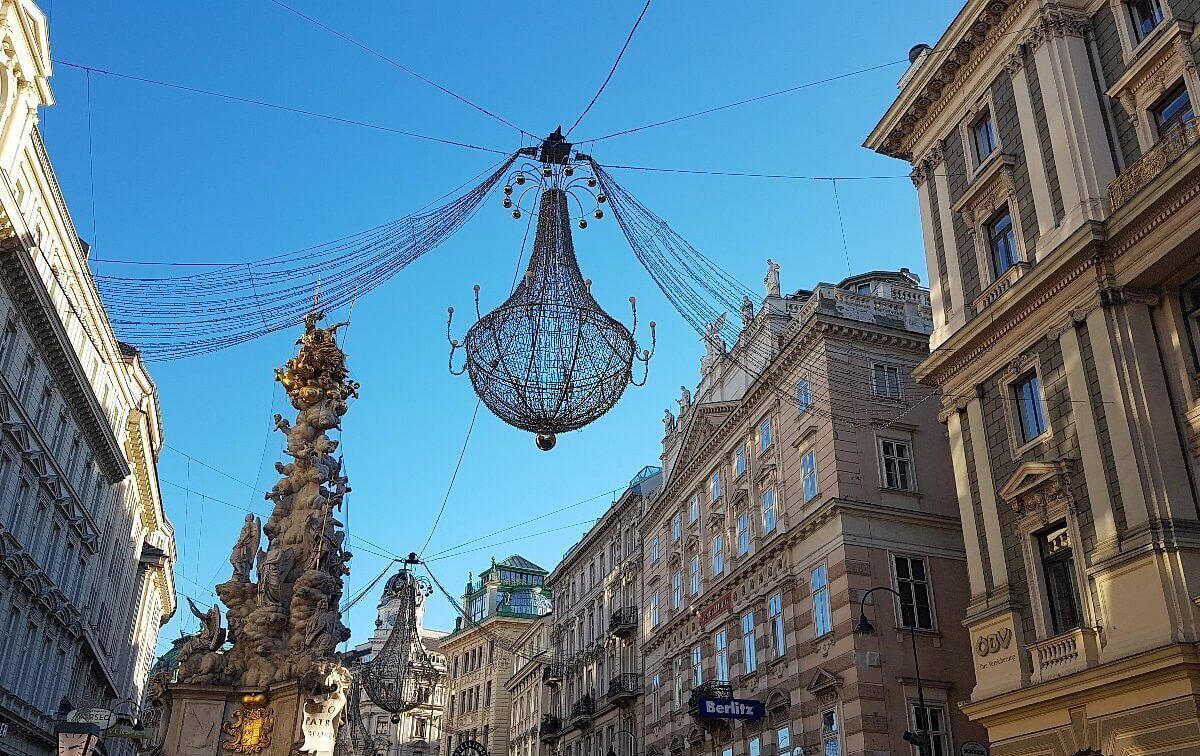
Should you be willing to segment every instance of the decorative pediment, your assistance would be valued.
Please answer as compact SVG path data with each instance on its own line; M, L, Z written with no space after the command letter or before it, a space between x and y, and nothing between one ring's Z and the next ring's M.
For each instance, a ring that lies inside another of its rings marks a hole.
M704 444L716 431L728 415L737 409L737 402L705 402L693 406L684 429L684 434L680 444L680 449L675 467L680 467L697 454Z
M843 684L843 680L840 676L819 666L814 672L805 688L808 693L819 697L831 693L835 693Z
M699 544L699 538L697 534L691 532L687 537L684 543L685 552L693 552L697 551Z
M953 210L961 214L968 228L974 230L983 223L1003 204L1013 195L1015 186L1014 173L1016 158L1011 155L1002 153L991 158L985 166L968 187L961 198L953 205Z
M1071 464L1069 459L1062 459L1052 462L1024 462L999 490L997 495L1020 516L1038 514L1047 519L1051 510L1059 506L1068 510L1072 505L1069 476Z
M718 512L709 515L707 519L707 525L710 531L719 531L725 527L725 518L724 514Z

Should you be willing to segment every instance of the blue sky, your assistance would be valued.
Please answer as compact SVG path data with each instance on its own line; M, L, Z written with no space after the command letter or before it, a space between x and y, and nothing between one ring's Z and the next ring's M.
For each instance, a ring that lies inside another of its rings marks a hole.
M89 167L87 87L83 72L59 64L52 82L59 104L43 112L46 141L78 226L99 259L241 262L324 241L404 215L490 165L486 154L93 74L91 83L93 160ZM500 209L498 195L457 236L357 303L345 348L363 393L344 422L343 448L354 491L349 500L348 529L400 555L421 547L443 498L476 401L467 379L446 373L445 307L469 308L472 284L482 284L484 306L498 304L507 292L523 230ZM195 4L134 1L107 5L49 0L54 58L509 150L520 146L517 133L265 0ZM642 466L658 462L662 409L697 380L701 344L635 261L612 222L605 220L575 239L580 262L602 305L628 323L628 295L638 296L640 317L659 324L659 350L645 388L631 388L610 414L542 454L526 435L481 412L429 556L547 511L591 499L553 517L468 545L432 563L438 578L457 593L469 572L516 551L549 569L610 500ZM651 6L610 86L573 136L583 139L903 58L914 42L934 42L959 7L951 2L816 4L682 2L659 0ZM643 2L600 3L288 2L539 135L572 122L602 81ZM271 371L292 353L290 331L203 357L151 366L161 393L168 445L159 463L168 509L179 539L178 587L199 600L212 600L205 587L228 577L227 556L247 505L265 512L263 497L238 481L270 487L282 437L268 433L272 412L286 411ZM601 163L806 175L904 175L907 165L867 152L860 144L896 93L897 66L588 146ZM698 248L757 290L769 256L781 263L785 291L841 278L848 271L830 183L622 172L615 177ZM915 193L904 179L838 182L851 268L924 268ZM356 547L348 591L364 586L388 561ZM369 598L349 613L356 641L371 631L375 602ZM428 611L431 625L452 627L453 610L440 599ZM196 624L184 608L162 640ZM140 270L95 262L100 273Z

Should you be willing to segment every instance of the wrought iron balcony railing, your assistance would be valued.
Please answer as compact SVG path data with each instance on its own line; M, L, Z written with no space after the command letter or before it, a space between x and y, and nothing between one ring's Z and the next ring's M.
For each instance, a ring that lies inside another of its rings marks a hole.
M637 673L622 673L612 678L609 684L606 696L610 701L619 702L630 699L638 695L641 690L641 675Z
M575 727L584 728L590 725L595 715L596 709L596 700L591 694L587 694L575 702L572 707L569 720L571 725Z
M637 632L638 624L638 607L623 607L615 610L610 617L609 630L613 635L620 637L627 637Z
M543 682L548 685L553 686L558 686L562 681L565 673L564 665L560 662L553 662L543 667Z
M733 698L733 692L732 685L727 682L708 681L692 689L688 701L688 709L694 712L698 707L698 703L701 698Z
M557 740L561 735L563 731L563 727L561 718L553 714L546 714L542 717L539 729L539 735L542 742L551 742Z
M1139 191L1161 174L1191 147L1200 141L1200 120L1194 117L1185 121L1166 134L1157 144L1124 170L1110 183L1108 193L1111 210L1115 212Z

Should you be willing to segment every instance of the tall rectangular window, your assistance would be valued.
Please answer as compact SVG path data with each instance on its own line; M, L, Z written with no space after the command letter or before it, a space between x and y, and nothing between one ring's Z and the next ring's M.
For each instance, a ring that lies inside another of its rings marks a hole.
M822 710L821 715L821 735L823 750L823 756L841 756L839 718L836 706Z
M711 501L715 502L721 497L721 484L719 471L714 471L711 476L710 481L710 489Z
M930 591L925 562L922 558L896 555L894 561L898 591L901 597L900 602L901 624L905 627L929 630L933 629L933 617L931 608Z
M661 681L661 674L655 673L652 678L652 694L651 701L653 716L654 720L658 720L661 715L660 709Z
M880 452L884 487L891 489L905 491L915 491L915 478L913 472L913 461L911 447L909 443L892 439L880 439Z
M1060 523L1037 536L1042 570L1050 616L1050 626L1055 635L1080 627L1082 620L1069 531Z
M760 736L753 736L748 743L748 756L761 756L761 741Z
M776 730L776 750L777 756L788 756L790 748L790 727L785 725Z
M774 531L776 526L776 503L775 492L773 488L768 488L762 492L761 498L763 526L763 532L768 534Z
M809 501L816 497L819 489L817 471L815 460L815 450L811 450L803 455L801 462L803 486L803 492L805 500Z
M672 698L673 708L678 709L682 708L683 704L683 657L674 657L673 662Z
M650 616L651 626L655 627L659 625L661 620L660 609L660 603L659 594L656 590L651 596L650 609Z
M889 364L875 363L872 367L872 387L873 393L876 397L892 399L902 399L902 376L899 366Z
M694 687L698 687L703 683L702 660L702 648L700 644L696 644L691 651L692 677Z
M744 670L746 674L755 672L757 668L757 662L755 642L755 625L753 611L742 616L741 620L742 628L742 642L743 648Z
M672 517L672 541L678 541L681 539L682 531L682 515L677 513Z
M812 395L810 383L810 379L806 376L798 380L797 389L797 403L798 411L803 412L808 410L812 405Z
M812 570L810 582L812 594L812 608L815 633L818 637L832 631L830 600L826 565L822 562Z
M1146 38L1164 19L1163 11L1159 0L1129 0L1128 7L1136 38L1138 42Z
M909 715L911 726L915 732L923 732L929 736L929 749L925 752L932 756L953 756L947 725L946 710L940 705L928 705L921 707L918 702L909 702ZM914 749L914 755L918 750Z
M654 536L651 541L650 556L651 562L655 562L659 559L660 549L660 540L658 536Z
M700 594L700 584L701 580L700 567L700 556L695 556L691 559L689 568L690 574L690 594L695 595Z
M994 276L998 278L1015 265L1018 260L1015 235L1011 214L1006 205L1000 212L987 222L985 229Z
M782 609L782 594L774 594L768 601L768 617L771 645L775 658L782 658L786 651L786 640L784 620Z
M1043 408L1039 378L1035 371L1031 371L1020 378L1011 385L1012 396L1014 404L1020 443L1025 444L1042 435L1047 429Z
M677 609L681 606L682 600L682 573L678 571L672 572L672 607Z
M698 495L693 495L689 503L689 523L694 523L699 519L700 511L700 503Z
M714 537L712 544L712 575L717 576L722 575L724 570L723 543L723 536L719 535Z
M747 468L746 447L743 445L737 448L735 452L735 477L740 476L746 472Z
M759 427L760 445L760 449L764 451L768 449L773 444L773 437L771 420L768 418L763 420Z
M990 156L997 146L995 130L990 111L986 111L971 125L971 133L975 156L976 166L980 165Z
M728 634L727 630L723 629L716 633L714 639L716 666L716 680L719 682L729 682Z
M749 515L744 513L737 518L737 533L738 555L741 556L747 554L750 548Z
M1151 110L1159 137L1164 138L1181 128L1183 124L1193 118L1194 112L1185 84L1181 81L1158 100Z

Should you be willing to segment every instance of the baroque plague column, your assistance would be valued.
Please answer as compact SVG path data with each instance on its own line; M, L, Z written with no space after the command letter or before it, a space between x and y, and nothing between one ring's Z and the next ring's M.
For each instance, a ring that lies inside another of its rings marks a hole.
M267 537L267 548L261 549L260 520L249 514L230 557L234 575L215 589L228 610L228 630L222 627L220 607L215 606L203 614L192 608L204 625L199 635L181 640L176 658L179 680L171 685L158 676L156 690L162 737L156 748L166 756L198 756L226 751L244 754L332 753L350 676L339 664L335 646L351 635L341 620L339 606L350 553L344 549L345 534L335 516L349 488L336 452L338 442L329 438L326 431L339 428L351 397L357 397L358 384L349 380L345 357L334 337L341 324L319 329L320 312L307 315L298 355L275 373L298 413L294 424L276 414L276 428L286 435L290 463L275 465L282 477L266 496L275 506L261 530Z

